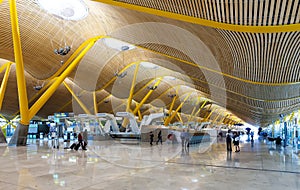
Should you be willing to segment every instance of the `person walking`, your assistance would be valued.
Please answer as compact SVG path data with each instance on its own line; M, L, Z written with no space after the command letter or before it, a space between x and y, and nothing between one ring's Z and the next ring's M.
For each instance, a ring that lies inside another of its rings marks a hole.
M152 131L150 133L150 145L152 146L153 145L154 135Z
M230 128L226 134L226 143L227 151L232 151L232 142L231 131Z
M160 142L162 146L162 133L160 129L157 137L158 138L156 143L158 146L159 141Z
M235 147L235 152L240 152L239 141L240 140L239 136L237 132L234 132L233 141L233 143Z
M85 149L83 143L83 139L82 132L79 132L78 137L78 145L79 143L78 147L81 146L83 150ZM76 149L75 148L75 150L76 150ZM77 150L78 150L78 149L77 148Z

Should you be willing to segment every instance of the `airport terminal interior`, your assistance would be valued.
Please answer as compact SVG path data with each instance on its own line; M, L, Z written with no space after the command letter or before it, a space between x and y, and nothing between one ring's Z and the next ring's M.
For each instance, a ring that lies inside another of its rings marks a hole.
M55 189L114 189L118 190L161 189L183 190L214 189L232 190L239 189L264 189L269 190L300 189L300 73L300 0L142 0L0 0L0 127L0 189L36 189L40 190Z

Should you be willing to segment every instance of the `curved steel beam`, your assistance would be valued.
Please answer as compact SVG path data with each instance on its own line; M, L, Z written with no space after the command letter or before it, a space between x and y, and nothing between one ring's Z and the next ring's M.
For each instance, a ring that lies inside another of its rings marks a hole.
M103 38L105 36L101 36L93 38L87 41L89 42L89 43L64 71L64 72L61 73L53 83L45 92L34 104L29 110L29 118L32 118L41 108L48 100L59 86L65 79L76 67L85 54L92 48L96 41Z
M0 88L0 110L2 109L2 105L6 89L9 76L9 74L11 66L11 64L13 63L9 62L5 64L3 66L5 65L6 67L6 69L3 80L2 81Z
M300 24L290 24L286 25L270 26L257 26L239 25L223 23L204 19L169 12L140 6L121 2L120 1L110 0L93 0L95 1L116 6L122 7L128 9L146 13L159 16L186 22L200 25L214 28L219 29L233 31L238 32L261 33L273 33L288 32L292 32L299 31L300 29Z

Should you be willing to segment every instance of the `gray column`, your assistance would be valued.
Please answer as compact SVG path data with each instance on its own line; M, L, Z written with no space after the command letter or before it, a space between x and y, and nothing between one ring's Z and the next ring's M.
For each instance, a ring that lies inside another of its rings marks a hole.
M24 125L19 123L8 145L11 146L26 146L27 141L28 127L29 127L28 125Z
M3 133L1 129L0 130L0 143L7 143L6 138Z

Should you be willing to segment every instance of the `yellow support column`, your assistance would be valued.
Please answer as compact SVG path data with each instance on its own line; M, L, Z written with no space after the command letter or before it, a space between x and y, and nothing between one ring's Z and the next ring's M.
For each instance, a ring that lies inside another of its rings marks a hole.
M108 100L106 99L112 96L110 93L109 95L108 95L104 98L98 102L97 101L97 106L98 106L106 100Z
M292 114L290 114L289 122L290 121L291 123L294 117L295 112L292 112Z
M6 124L7 122L6 127L9 123L13 128L17 128L15 125L8 120L1 114L0 113L0 117L5 120Z
M138 73L139 67L139 63L137 63L136 66L134 74L132 81L131 87L127 103L126 111L129 112L133 111L131 109L131 105L134 92L134 90L136 79Z
M8 62L4 64L0 67L0 73L2 73L6 68L7 70L7 66L13 64L10 62Z
M143 120L142 119L142 115L139 109L138 111L139 121Z
M136 91L137 92L133 94L136 95L140 93L140 92L146 88L151 84L152 84L155 79L153 79L151 80L142 87Z
M2 105L6 89L7 85L8 77L9 79L9 74L11 66L11 64L13 63L9 62L6 67L6 69L3 80L2 81L0 89L0 110L2 109Z
M72 96L77 102L84 111L85 113L91 115L91 113L82 102L76 95L65 81L63 81L63 83L67 89L71 94Z
M94 110L94 111L95 116L98 112L97 100L96 95L96 91L94 91L93 94Z
M224 118L219 121L219 124L221 124L225 122L225 120L229 115L228 113Z
M42 89L41 89L33 96L29 99L29 106L37 97L41 96L39 95L41 94L54 82L56 78L54 78L50 80L47 84L42 87ZM18 111L13 114L13 115L17 115L21 112L19 111Z
M193 118L198 115L204 106L206 105L207 101L208 100L205 100L198 110L194 115Z
M195 106L194 106L192 111L189 117L188 122L190 122L194 116L196 109L196 107L200 104L201 98L199 98L196 103Z
M24 72L24 66L23 62L22 51L20 35L16 5L16 1L14 0L9 0L10 8L10 15L12 31L12 35L14 48L14 52L16 67L17 84L18 90L19 105L21 118L20 123L28 126L30 118L28 116L28 102L26 86L26 82Z
M175 102L177 98L177 92L176 90L176 95L173 97L170 107L168 111L168 116L164 123L165 126L167 124L165 123L169 123L168 119L172 114L173 109Z
M168 114L170 116L172 112L176 99L177 99L177 95L173 97L172 102L169 109Z
M178 113L176 114L180 122L183 123L182 116L181 118L180 113L176 112Z
M98 92L106 88L116 80L117 76L115 76L109 80L106 84L99 89L96 90L96 92ZM120 71L119 72L118 74L120 74L127 70L128 68L137 63L138 62L133 62L126 66ZM71 104L72 101L68 101L67 103L60 108L58 112L60 112L60 110L62 110L66 107ZM139 90L137 93L143 89L144 89L144 87L140 89ZM96 104L99 105L99 103ZM80 94L82 93L81 91Z
M1 129L5 129L9 124L9 123L4 124L6 125L1 126Z
M146 101L150 96L154 90L155 89L150 89L150 90L139 104L134 110L133 112L134 116L140 108ZM155 82L154 86L158 86L162 80L162 77L160 77L156 83Z
M191 91L185 98L183 102L181 102L181 103L177 108L175 111L176 112L171 113L173 114L169 116L165 121L164 125L166 126L170 125L169 124L181 108L185 102L189 97L191 95Z
M221 113L218 113L218 114L215 118L212 123L216 123L217 119L220 117Z
M86 47L73 61L66 69L55 81L45 92L35 103L30 109L29 112L29 118L32 118L40 109L47 101L52 95L59 86L71 72L75 69L79 62L88 51L89 49L93 47L94 43L101 37L97 38L95 38L90 40L90 42Z
M136 79L138 73L139 67L139 63L138 63L134 66L136 66L134 74L132 81L132 82L130 90L129 96L127 101L126 112L132 112L131 108L132 98L133 98L134 90ZM129 120L128 118L124 118L122 125L123 127L127 126L128 122L129 124Z
M204 120L204 121L208 121L210 117L215 110L216 109L212 109L210 113L208 115Z

